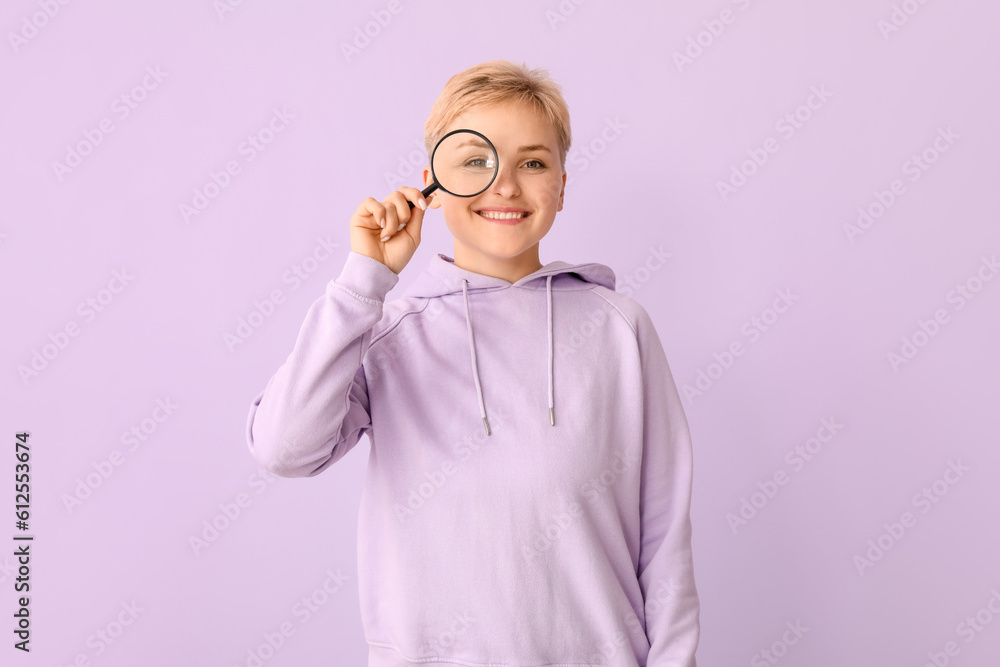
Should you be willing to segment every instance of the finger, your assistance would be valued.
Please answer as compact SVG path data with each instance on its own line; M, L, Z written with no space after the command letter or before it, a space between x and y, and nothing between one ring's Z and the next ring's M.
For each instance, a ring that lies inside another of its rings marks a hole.
M394 208L399 224L399 228L404 227L412 219L415 214L416 209L411 208L403 192L398 190L389 194L384 202L390 210Z
M383 226L386 213L386 209L384 205L371 197L367 197L362 203L357 210L355 214L362 218L366 217L370 217L377 226Z
M386 240L398 230L399 221L396 207L386 199L384 208L385 222L381 236L382 240Z
M422 196L422 191L416 188L407 186L402 186L396 191L402 193L406 200L413 203L417 207L425 211L428 207L428 201ZM408 203L406 208L409 208Z

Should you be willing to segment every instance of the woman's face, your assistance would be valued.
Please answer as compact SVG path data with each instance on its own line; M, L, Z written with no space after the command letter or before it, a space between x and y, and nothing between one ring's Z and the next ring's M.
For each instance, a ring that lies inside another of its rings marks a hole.
M446 224L454 237L456 262L462 254L463 265L470 268L477 263L491 265L530 258L537 262L537 245L553 225L556 213L562 209L566 176L560 161L560 154L555 130L543 113L522 102L475 107L455 118L445 132L455 129L472 129L484 134L497 149L499 169L496 178L486 191L474 197L457 197L437 189L431 197L430 206L442 208ZM430 169L424 168L425 185L431 182Z

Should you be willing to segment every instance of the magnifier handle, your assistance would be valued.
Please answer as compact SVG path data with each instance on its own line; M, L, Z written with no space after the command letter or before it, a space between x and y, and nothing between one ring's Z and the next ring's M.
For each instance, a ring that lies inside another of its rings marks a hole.
M431 184L421 191L422 196L426 199L426 197L436 190L437 190L439 186L436 182L432 182ZM412 209L414 208L414 204L412 202L408 201L409 208Z

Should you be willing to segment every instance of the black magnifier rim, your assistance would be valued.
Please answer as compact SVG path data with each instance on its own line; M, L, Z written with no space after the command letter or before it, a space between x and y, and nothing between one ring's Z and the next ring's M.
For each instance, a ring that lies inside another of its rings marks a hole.
M442 137L436 144L431 156L430 164L433 179L438 188L453 196L466 198L478 196L490 188L498 175L499 169L499 159L497 150L490 140L483 134L477 131L469 129L457 129L449 132ZM484 140L492 151L496 161L493 176L488 184L482 189L476 193L463 195L452 192L442 186L440 180L437 178L434 167L434 158L438 149L445 139L456 133L469 133L477 135Z

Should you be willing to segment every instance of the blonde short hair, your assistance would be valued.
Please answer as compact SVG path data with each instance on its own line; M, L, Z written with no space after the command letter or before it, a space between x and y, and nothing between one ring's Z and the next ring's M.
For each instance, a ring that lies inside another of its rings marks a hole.
M508 60L493 60L476 65L452 76L447 82L441 94L435 102L425 125L425 146L429 157L446 129L454 119L472 107L517 102L532 104L548 118L556 132L562 167L565 171L565 158L571 144L571 132L568 106L562 96L561 89L549 76L547 71L541 68L530 69L524 64L519 66Z

